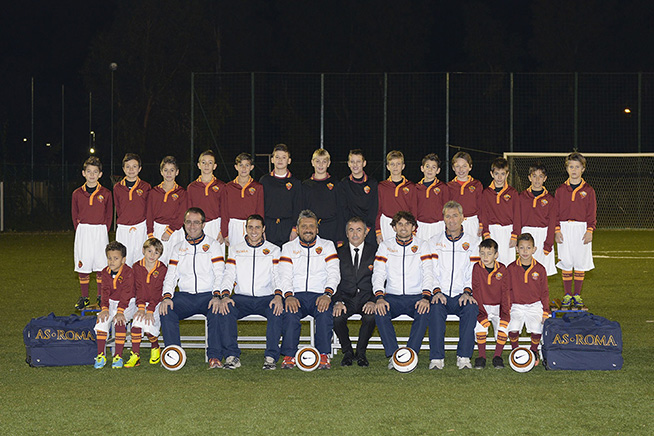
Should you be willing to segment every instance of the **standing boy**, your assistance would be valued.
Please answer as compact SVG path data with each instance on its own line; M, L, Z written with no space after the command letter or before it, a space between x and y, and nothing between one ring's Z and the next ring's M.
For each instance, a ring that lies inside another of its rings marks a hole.
M104 250L108 242L108 233L113 217L113 205L111 192L99 184L99 180L102 175L102 164L97 157L91 156L83 164L82 176L86 179L84 185L74 191L72 195L71 213L75 232L74 252L75 270L79 276L81 295L74 307L80 310L89 305L89 288L90 274L96 271L97 294L99 303L101 292L101 274L97 274L108 264Z
M390 174L388 179L379 183L378 189L379 205L376 220L376 233L377 243L379 244L384 240L395 237L395 232L392 228L391 223L393 217L399 211L406 211L411 213L415 217L417 214L417 190L414 183L406 179L402 173L405 166L403 152L394 150L387 154L386 158L387 164L387 168Z
M254 214L264 216L264 197L263 186L258 182L253 180L250 174L253 168L253 164L251 155L247 153L240 153L235 160L235 166L238 176L226 185L222 206L223 215L221 223L222 234L225 238L225 245L237 245L244 241L244 237L246 233L246 221L247 217Z
M102 311L98 314L95 328L98 352L94 366L98 370L106 364L105 349L108 333L113 323L115 334L115 349L111 368L118 369L123 367L122 353L126 337L126 324L131 320L137 309L135 301L134 277L132 269L126 265L126 247L120 243L115 241L108 244L105 248L108 266L102 272L103 277L102 286Z
M276 245L281 246L286 242L294 240L297 236L297 232L294 227L295 221L301 210L302 199L301 182L292 175L288 168L291 161L291 156L287 146L283 144L277 144L273 149L271 158L274 168L272 172L261 177L260 181L264 189L264 204L266 232L266 239Z
M336 244L344 240L340 218L341 216L337 202L337 187L338 181L327 172L330 165L330 155L328 151L324 149L318 149L314 151L311 163L314 168L314 174L308 179L303 181L302 189L304 198L303 205L303 209L308 209L313 211L318 218L320 227L320 234L322 238L330 240Z
M130 355L130 359L125 364L126 369L140 365L140 348L143 332L147 337L151 345L150 364L159 364L161 352L158 340L161 324L159 310L163 292L163 284L167 271L167 266L158 260L163 252L163 244L157 238L150 238L145 241L142 248L143 258L133 266L136 297L136 304L138 309L134 317L131 330L132 349Z
M491 164L491 169L490 173L493 180L489 186L483 192L481 211L481 220L483 227L483 238L493 238L498 244L499 255L498 259L501 264L508 265L516 259L515 249L517 237L520 233L520 205L518 192L507 183L508 171L508 161L503 158L496 158Z
M547 168L540 162L530 166L528 178L531 183L530 187L520 194L521 215L521 233L531 233L535 241L536 251L533 257L545 267L548 276L556 274L553 246L558 215L556 199L544 188L544 183L547 179Z
M378 207L378 183L374 178L370 178L365 172L364 169L367 163L362 150L358 149L352 149L348 155L348 167L350 168L351 174L341 180L337 187L337 195L339 203L339 208L342 212L341 222L346 222L353 217L361 217L364 221L368 231L366 238L366 243L376 245L376 239L374 230Z
M483 369L486 365L486 341L489 327L492 323L496 342L495 352L492 361L493 367L497 369L504 368L502 353L505 344L508 338L508 326L510 318L510 305L509 280L507 269L504 265L498 262L498 243L491 238L481 241L479 249L480 261L473 266L472 279L472 289L479 308L475 330L479 356L475 361L474 369Z
M440 181L437 177L441 170L440 166L441 162L438 156L434 153L430 153L424 157L420 168L423 173L424 177L416 186L417 192L417 217L418 226L416 236L427 241L434 235L442 233L445 229L442 212L443 206L450 198L449 189L446 184Z
M114 185L113 192L117 216L116 240L126 246L127 250L126 264L130 266L143 257L142 250L143 244L147 238L146 213L148 196L151 189L150 184L141 180L138 176L142 168L141 159L137 154L127 153L123 159L122 165L125 176L122 180Z
M455 174L455 178L447 184L450 190L450 199L460 204L463 209L464 219L463 224L464 232L474 239L472 242L476 248L481 240L483 227L480 220L483 191L483 186L480 181L475 179L469 175L472 168L472 159L469 153L463 152L457 152L452 159L452 167Z
M568 308L572 305L577 308L583 307L581 292L586 271L592 270L594 266L592 251L592 245L593 233L596 227L596 195L594 189L586 183L582 176L586 168L586 159L582 154L574 152L566 157L565 164L569 176L568 180L557 189L555 196L558 208L558 223L555 236L559 261L556 266L562 270L562 275L565 294L562 304L563 308Z
M522 234L517 238L518 259L508 266L510 281L510 296L511 300L510 319L508 329L512 350L518 347L519 336L523 326L531 336L531 345L530 349L538 360L538 348L542 334L544 320L549 317L549 294L547 276L545 268L532 257L535 251L534 238L529 234Z
M188 207L197 207L202 209L205 213L207 221L205 227L204 233L221 243L225 242L221 233L221 221L225 183L215 177L213 173L217 166L214 152L211 150L206 150L200 154L197 165L201 173L199 177L188 185L187 189Z
M174 246L184 238L184 232L182 228L187 202L185 189L178 185L175 180L179 172L176 160L173 156L165 156L161 162L160 171L163 178L162 183L152 189L149 195L147 210L147 226L148 236L160 239L165 249L159 261L167 265Z

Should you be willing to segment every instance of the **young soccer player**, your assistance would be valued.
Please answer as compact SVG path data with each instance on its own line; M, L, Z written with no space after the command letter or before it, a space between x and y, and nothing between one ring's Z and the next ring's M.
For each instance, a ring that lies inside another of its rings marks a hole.
M141 248L147 237L146 214L148 196L151 189L150 184L140 179L139 174L142 168L141 159L137 154L127 153L123 159L122 166L125 176L122 180L114 185L113 192L117 216L116 241L120 242L127 247L126 265L131 266L143 256Z
M338 181L327 172L330 165L330 155L328 151L324 149L318 149L314 151L311 163L314 168L314 174L308 179L303 181L303 197L304 195L303 209L308 209L314 212L319 219L320 236L325 239L331 240L335 244L344 240L343 226L337 200L337 187Z
M472 168L472 158L467 152L457 152L451 160L453 169L455 173L455 178L447 184L450 190L450 200L456 201L463 207L464 219L463 226L464 232L476 237L475 246L480 243L483 228L480 222L480 216L483 192L483 186L481 182L468 175Z
M533 254L536 250L533 237L529 233L518 235L517 241L518 259L507 267L510 280L510 296L511 300L510 319L508 330L512 349L517 348L520 333L524 325L531 338L531 350L538 360L538 348L542 333L544 321L550 316L549 309L549 295L547 275L544 267L533 258Z
M288 168L291 161L291 156L287 146L283 144L278 144L273 148L271 160L275 169L269 174L262 175L260 181L264 189L264 204L266 235L266 239L279 247L289 241L294 240L297 236L297 232L294 226L301 210L302 200L302 187L300 181L292 175Z
M445 228L442 212L444 204L448 202L450 198L449 189L446 184L440 181L437 177L441 170L440 166L441 162L438 156L434 153L430 153L424 157L420 168L423 173L424 177L416 186L418 192L417 199L417 216L418 226L416 236L424 240L428 240L435 234L444 232Z
M520 205L518 192L507 183L508 171L508 161L503 158L496 158L491 164L491 169L490 173L493 180L489 186L483 192L481 210L481 220L483 227L483 238L493 238L498 244L498 261L506 266L516 260L515 248L517 237L520 233Z
M565 164L569 177L556 191L555 197L558 208L558 224L555 235L559 261L556 266L561 269L565 294L562 304L563 308L568 308L572 305L577 308L583 307L581 292L586 271L592 270L594 266L592 251L592 243L593 233L596 227L596 195L594 189L586 183L582 176L586 168L586 158L576 151L566 157ZM574 296L572 295L574 283Z
M101 276L100 272L107 264L104 249L108 242L108 233L113 217L113 205L111 192L99 184L99 180L102 175L102 165L98 157L91 156L83 164L82 176L86 179L84 185L74 191L72 195L71 214L75 231L74 254L75 270L79 276L81 295L75 306L76 309L82 309L89 305L89 288L90 274L96 271L97 294L99 299L101 292Z
M158 260L163 252L163 244L157 238L148 238L142 246L143 258L133 266L133 271L137 310L132 324L131 333L132 348L129 359L125 364L126 369L140 365L140 348L143 332L147 337L151 345L150 364L159 364L161 352L158 340L160 325L159 306L163 297L163 282L168 268Z
M395 237L395 233L391 225L392 219L397 212L402 211L406 211L411 213L415 217L417 213L418 201L417 190L414 183L406 179L402 173L405 166L403 153L401 151L393 150L386 155L387 168L390 174L389 178L379 183L378 190L379 206L375 225L377 242L378 244L387 239Z
M200 154L197 165L201 173L199 177L188 185L187 190L188 207L200 207L205 213L207 221L204 228L205 233L215 239L220 243L223 243L224 239L221 233L221 221L225 183L215 177L213 173L217 166L214 152L211 150L206 150Z
M530 187L520 194L521 216L521 233L530 233L534 237L536 248L534 258L545 267L548 276L556 274L553 247L555 231L557 224L557 204L554 197L544 188L544 183L547 179L547 168L539 162L529 167L529 175Z
M352 149L348 155L348 164L351 174L341 180L337 187L338 198L342 215L341 222L346 223L350 218L357 217L363 218L368 230L365 242L371 244L376 245L376 239L375 232L369 230L374 229L378 207L378 181L368 176L364 170L367 163L362 150L358 149Z
M502 352L508 337L508 327L510 316L509 278L507 268L497 261L498 257L498 243L491 238L481 241L479 248L479 253L481 260L473 266L472 277L472 290L479 307L479 312L475 329L479 357L475 361L475 369L485 369L487 356L486 349L486 341L489 327L492 323L496 342L495 351L492 362L494 368L499 369L504 367L502 356Z
M163 179L162 183L152 189L149 195L147 209L147 225L148 237L155 237L161 240L165 249L159 260L167 265L174 246L184 238L182 227L187 204L186 191L180 186L175 181L179 171L176 159L172 156L165 156L161 162L160 169Z
M106 362L105 349L108 333L113 323L115 333L115 350L112 363L112 368L118 369L123 367L122 353L126 336L126 325L132 318L137 309L135 300L134 277L132 268L126 265L126 247L120 243L115 241L108 244L105 249L108 266L101 273L103 277L102 286L102 311L98 314L95 328L98 353L93 366L97 369L103 368Z
M240 153L235 160L235 166L238 176L226 185L223 200L223 215L221 224L222 234L225 238L226 245L236 245L244 241L244 237L246 233L246 221L248 216L255 214L264 216L264 197L263 186L258 182L253 180L250 174L254 167L251 155L247 153Z

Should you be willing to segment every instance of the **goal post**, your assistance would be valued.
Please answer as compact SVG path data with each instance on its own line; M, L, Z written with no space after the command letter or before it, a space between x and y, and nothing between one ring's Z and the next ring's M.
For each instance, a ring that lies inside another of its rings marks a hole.
M654 153L582 153L587 160L587 166L582 178L595 189L597 198L597 228L627 229L654 229ZM509 162L509 183L520 192L528 188L530 184L528 179L529 167L537 162L543 163L547 170L546 189L553 195L558 187L567 180L568 176L564 165L565 157L570 153L506 152L503 157Z

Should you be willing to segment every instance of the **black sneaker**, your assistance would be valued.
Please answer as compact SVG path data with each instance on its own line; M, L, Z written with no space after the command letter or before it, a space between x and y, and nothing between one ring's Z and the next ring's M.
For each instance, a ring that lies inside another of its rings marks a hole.
M503 359L501 356L495 356L492 361L493 367L496 369L500 369L504 368L504 364Z
M476 358L474 366L475 369L484 369L486 365L486 358L482 357L477 357L479 358Z
M76 309L81 310L88 306L89 306L90 302L88 297L85 297L81 296L75 306Z

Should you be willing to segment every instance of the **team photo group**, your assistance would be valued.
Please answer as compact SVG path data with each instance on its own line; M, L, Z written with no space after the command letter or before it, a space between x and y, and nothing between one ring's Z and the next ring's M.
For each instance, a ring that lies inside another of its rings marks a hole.
M303 317L314 318L318 369L330 369L335 333L343 353L339 365L369 367L366 351L376 326L391 369L395 352L400 348L392 320L403 315L413 319L406 347L418 353L428 330L429 340L429 369L445 368L445 332L448 315L458 316L457 368L486 368L488 330L496 339L490 367L504 368L503 351L507 341L516 349L524 326L531 339L531 347L537 363L544 321L550 316L548 277L562 271L564 309L584 307L581 295L585 272L593 269L592 240L596 224L596 192L583 179L587 159L575 151L562 160L569 177L552 195L545 187L547 167L535 161L529 169L530 188L520 193L508 184L509 164L504 158L496 158L488 169L493 180L487 188L469 174L473 163L469 153L459 152L444 164L435 153L426 154L420 165L424 178L415 184L405 178L403 152L391 151L385 156L389 178L379 182L365 174L366 160L363 150L351 150L346 160L351 173L340 181L329 175L330 153L318 148L312 155L313 174L303 182L290 173L291 153L285 144L276 144L271 153L272 172L255 181L251 175L254 165L252 156L244 152L235 157L236 179L226 183L215 178L216 156L208 149L197 159L200 176L185 188L176 183L179 168L175 157L165 156L160 165L162 182L153 187L138 177L143 165L138 154L127 153L122 162L124 177L110 190L100 184L102 165L98 157L88 157L83 166L84 185L72 193L72 218L75 229L74 260L82 294L75 306L80 311L90 306L89 287L91 274L96 273L98 313L95 328L98 351L94 367L131 368L141 365L141 345L144 334L150 346L149 364L161 363L162 346L181 345L179 321L199 313L206 317L208 368L236 369L241 366L237 321L250 315L261 315L267 320L263 370L295 369ZM355 314L360 322L358 337L353 346L347 320ZM456 175L450 182L438 180L443 165L450 165ZM113 357L104 354L111 331L115 334ZM127 332L131 335L131 351L123 358ZM116 222L115 242L108 239L115 212ZM476 342L479 355L472 360Z

